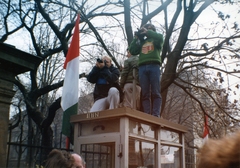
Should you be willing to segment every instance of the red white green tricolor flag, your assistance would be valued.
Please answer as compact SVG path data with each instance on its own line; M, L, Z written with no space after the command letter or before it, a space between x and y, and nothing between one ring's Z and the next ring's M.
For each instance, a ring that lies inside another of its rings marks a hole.
M208 121L208 117L206 114L205 119L204 126L203 139L203 145L208 139L209 132Z
M77 114L78 108L78 100L79 94L78 96L79 78L79 24L80 16L78 13L77 19L75 25L74 33L72 39L69 50L68 51L64 65L65 73L65 77L63 85L62 97L61 102L61 106L64 112L63 116L62 125L62 133L68 137L71 137L73 132L71 132L72 130L72 126L70 122L70 116L74 114Z

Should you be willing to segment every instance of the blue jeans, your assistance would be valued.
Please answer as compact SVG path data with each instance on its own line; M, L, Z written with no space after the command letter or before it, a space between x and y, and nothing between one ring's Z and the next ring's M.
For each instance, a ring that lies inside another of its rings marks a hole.
M142 92L142 101L143 111L146 113L151 114L154 116L160 117L160 113L162 101L162 99L160 91L160 78L161 74L160 65L156 64L149 64L147 65L143 65L139 66L139 80Z

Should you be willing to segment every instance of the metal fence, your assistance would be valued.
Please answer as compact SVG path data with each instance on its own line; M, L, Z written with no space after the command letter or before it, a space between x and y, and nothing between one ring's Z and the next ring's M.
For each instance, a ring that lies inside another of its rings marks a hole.
M58 138L59 144L60 145L50 148L51 147L46 147L39 145L29 145L26 138L19 138L20 135L13 133L10 129L9 134L7 153L7 168L36 168L41 167L46 157L47 156L43 154L49 153L52 149L57 149L69 151L74 151L70 148L72 148L71 144L69 149L62 148L62 140L64 140L64 137L63 139L61 134L59 140Z

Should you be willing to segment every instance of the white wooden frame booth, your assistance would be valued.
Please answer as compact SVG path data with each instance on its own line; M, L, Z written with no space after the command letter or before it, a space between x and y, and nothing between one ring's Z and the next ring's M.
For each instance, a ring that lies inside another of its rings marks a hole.
M183 126L164 119L155 117L136 110L124 107L112 110L108 110L90 113L75 115L71 117L71 122L74 123L74 152L81 154L85 159L88 168L94 167L109 168L163 168L168 167L181 168L185 168L184 145L184 135L187 131L187 128Z

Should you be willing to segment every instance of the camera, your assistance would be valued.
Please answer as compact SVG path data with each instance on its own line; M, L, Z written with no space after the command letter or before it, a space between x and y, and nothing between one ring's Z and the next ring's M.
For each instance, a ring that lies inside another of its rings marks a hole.
M135 30L134 35L138 37L139 40L142 41L144 40L145 34L141 34L143 33L143 30L138 28L138 31L136 31Z
M99 58L97 58L97 62L100 63L104 63L102 62L104 61Z
M97 57L97 62L100 63L104 63L106 67L106 60L103 61L102 59L98 58Z

